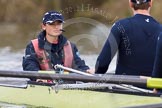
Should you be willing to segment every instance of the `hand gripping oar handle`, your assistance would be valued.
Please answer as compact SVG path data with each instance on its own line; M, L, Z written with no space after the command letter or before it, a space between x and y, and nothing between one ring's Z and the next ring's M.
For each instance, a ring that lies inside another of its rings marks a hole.
M94 76L91 74L87 73L70 68L66 67L65 67L61 65L58 64L54 66L55 69L59 68L64 70L68 70L67 71L79 74L89 76Z

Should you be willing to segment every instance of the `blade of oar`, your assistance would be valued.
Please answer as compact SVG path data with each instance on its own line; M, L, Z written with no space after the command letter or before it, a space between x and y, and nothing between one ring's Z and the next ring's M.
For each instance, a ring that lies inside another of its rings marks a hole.
M58 68L71 72L83 75L90 76L94 76L91 74L87 73L70 68L66 67L65 67L61 65L57 64L58 65L55 65L56 70Z
M146 86L150 88L162 88L162 79L158 79L156 80L156 84L154 87L155 80L151 79L141 79L135 76L123 75L110 75L94 76L77 75L71 74L66 75L64 74L54 74L38 73L38 71L14 71L0 70L0 76L3 77L12 77L23 78L27 78L44 79L50 79L52 80L59 79L73 81L79 81L90 82L105 83L122 84L129 84L137 86Z

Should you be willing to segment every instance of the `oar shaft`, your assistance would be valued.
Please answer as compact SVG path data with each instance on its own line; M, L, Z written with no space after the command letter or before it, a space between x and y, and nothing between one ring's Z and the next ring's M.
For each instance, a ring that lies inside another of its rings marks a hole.
M52 80L59 79L73 81L78 81L91 82L106 83L123 84L139 85L146 86L146 84L147 80L145 79L141 79L137 77L133 77L129 76L130 77L123 75L110 75L96 76L92 76L78 75L68 74L70 75L58 74L41 73L39 73L36 71L0 71L0 76L3 77L10 77L27 78L44 79L50 79Z

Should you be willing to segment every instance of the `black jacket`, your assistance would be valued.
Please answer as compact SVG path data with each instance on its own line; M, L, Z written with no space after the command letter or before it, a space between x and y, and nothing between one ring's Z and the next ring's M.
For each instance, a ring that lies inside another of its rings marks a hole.
M63 65L63 49L64 45L67 41L67 39L62 35L59 36L59 40L58 44L50 44L48 41L47 42L45 37L46 33L47 32L43 31L38 35L38 38L39 48L46 50L49 54L49 55L52 65L61 64ZM23 58L23 64L22 62L23 70L30 71L36 71L41 70L39 64L32 42L30 42L27 46L26 48L25 55ZM77 48L75 44L71 43L72 48L73 52L73 58L74 56L73 61L72 68L75 69L82 71L85 71L90 68L86 65L85 64L84 60L81 60L80 56L79 58L79 53Z
M96 64L96 73L100 74L104 74L107 70L112 59L118 50L118 56L116 69L115 74L126 75L138 75L151 76L151 72L152 73L155 56L157 40L158 36L162 29L160 25L153 17L140 14L136 14L135 16L117 21L114 25L113 25L108 38L99 56L98 57Z

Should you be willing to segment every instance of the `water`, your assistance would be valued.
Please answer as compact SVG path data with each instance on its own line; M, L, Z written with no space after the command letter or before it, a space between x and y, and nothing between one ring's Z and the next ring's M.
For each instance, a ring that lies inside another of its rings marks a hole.
M21 65L22 57L24 52L23 51L11 52L11 48L9 47L3 47L5 48L1 48L0 51L0 62L1 60L0 65L0 70L22 70Z

